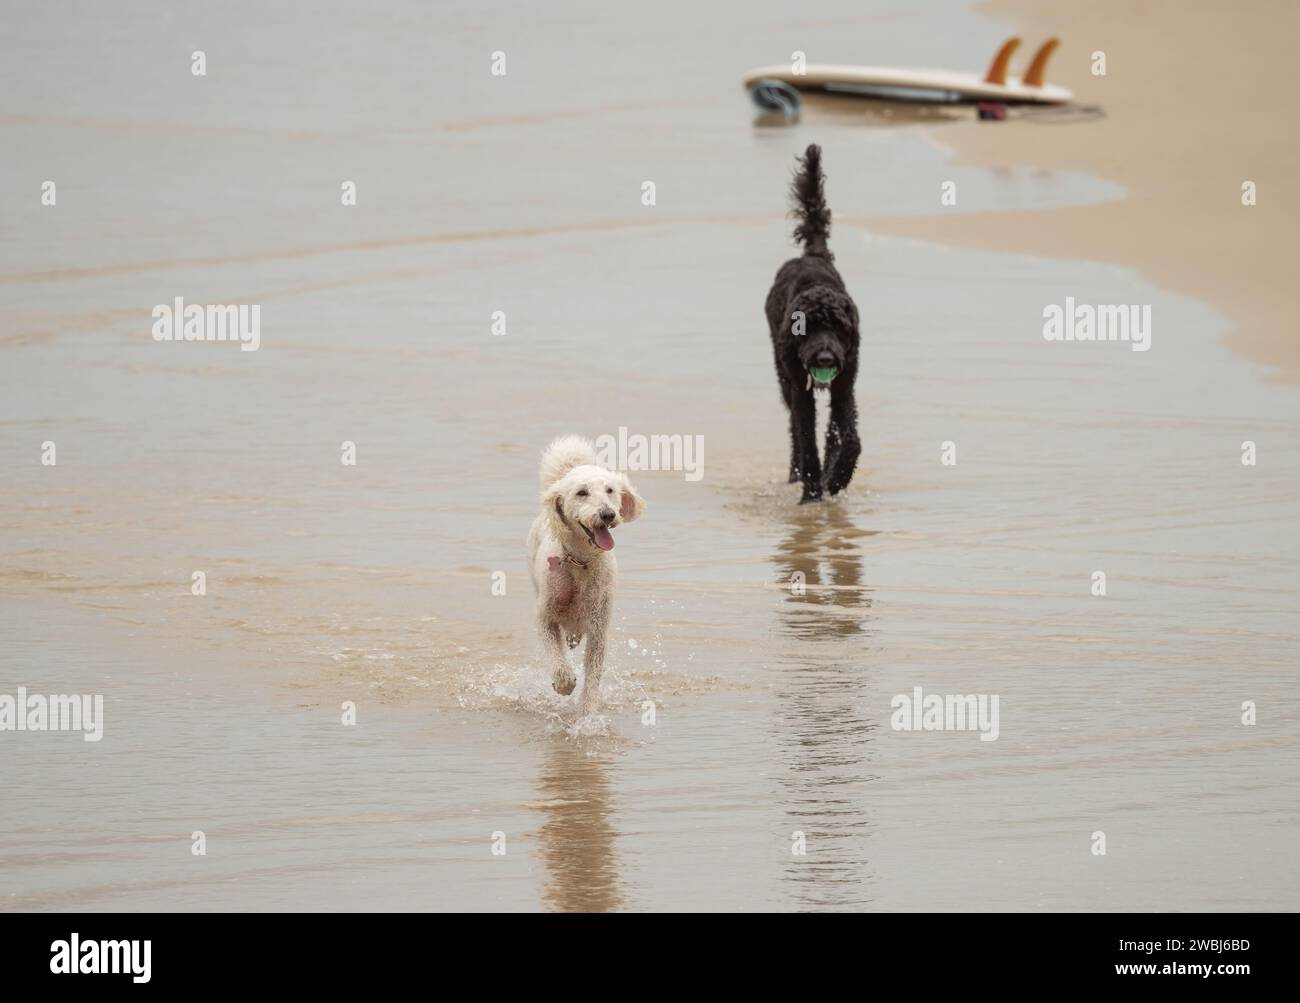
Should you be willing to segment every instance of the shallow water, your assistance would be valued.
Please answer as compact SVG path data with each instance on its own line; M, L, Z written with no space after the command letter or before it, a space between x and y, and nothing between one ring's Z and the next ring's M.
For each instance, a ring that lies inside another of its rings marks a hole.
M863 463L846 498L803 508L784 478L787 445L761 306L773 271L791 253L782 201L793 152L822 142L838 218L935 210L941 180L957 180L962 210L1081 204L1121 194L1089 176L960 169L919 129L867 127L839 102L812 106L796 128L757 125L738 76L801 45L816 59L966 65L971 50L993 52L1004 27L950 4L895 4L801 20L777 3L729 11L670 5L636 20L598 4L532 10L414 5L382 18L245 6L243 19L175 5L170 16L20 13L10 35L0 118L17 179L59 181L56 209L28 198L8 215L0 259L3 357L0 690L104 694L105 737L0 732L0 907L14 909L1293 909L1298 907L1295 665L1300 431L1295 397L1216 345L1228 321L1107 265L970 253L893 240L841 222L831 242L864 316ZM622 574L602 716L576 723L541 671L522 543L536 506L536 455L552 434L619 429L705 437L705 477L634 472L648 514L616 534ZM150 309L174 299L262 304L262 349L152 341ZM1045 343L1040 311L1070 294L1081 302L1151 303L1154 347ZM1000 696L1000 735L894 731L890 699L923 691ZM210 76L188 76L188 51L204 46ZM358 206L338 205L340 180L358 181ZM506 78L486 72L495 49L508 52ZM58 466L38 463L44 440L57 442ZM358 725L340 726L341 702L357 703ZM1244 439L1258 442L1258 465L1240 464ZM341 441L357 443L357 466L339 463ZM509 317L504 338L488 333L493 310ZM207 573L208 595L190 595L192 571ZM1258 704L1258 725L1239 723L1244 700ZM1106 597L1090 594L1094 570L1107 573ZM192 832L206 833L207 856L190 854Z

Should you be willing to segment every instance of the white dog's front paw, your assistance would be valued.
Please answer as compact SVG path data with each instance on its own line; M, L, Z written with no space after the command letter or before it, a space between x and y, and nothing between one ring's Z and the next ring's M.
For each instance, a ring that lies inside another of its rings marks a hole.
M576 676L572 669L567 668L558 672L553 675L553 687L557 693L563 696L567 696L573 692L576 686L577 681Z

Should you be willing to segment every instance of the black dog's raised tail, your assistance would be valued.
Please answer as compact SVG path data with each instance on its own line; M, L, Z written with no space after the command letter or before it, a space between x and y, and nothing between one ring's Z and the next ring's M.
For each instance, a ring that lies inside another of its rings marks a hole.
M830 231L831 213L825 201L824 190L825 177L821 167L821 148L815 144L810 144L800 161L800 170L792 184L793 214L797 221L794 233L796 240L803 245L806 254L833 258L827 243Z

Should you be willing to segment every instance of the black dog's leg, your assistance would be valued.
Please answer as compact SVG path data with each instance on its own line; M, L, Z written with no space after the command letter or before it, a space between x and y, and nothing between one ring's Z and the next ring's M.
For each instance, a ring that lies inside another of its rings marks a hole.
M792 399L790 380L778 368L778 378L783 400L789 413L789 430L791 449L790 465L788 483L794 483L800 479L802 466L801 459L801 452L795 424L794 403Z
M794 483L800 481L803 477L804 464L803 459L802 445L796 423L795 415L792 407L790 417L791 459L788 483Z
M794 387L792 391L792 437L794 444L794 451L803 485L803 493L800 503L820 500L822 494L821 471L816 444L815 398L812 390Z
M847 487L853 476L861 450L857 429L857 413L854 393L853 370L841 374L841 380L833 384L831 392L831 406L826 439L826 469L825 488L832 496Z
M788 483L793 483L800 480L802 466L793 410L790 414L790 424L791 456Z

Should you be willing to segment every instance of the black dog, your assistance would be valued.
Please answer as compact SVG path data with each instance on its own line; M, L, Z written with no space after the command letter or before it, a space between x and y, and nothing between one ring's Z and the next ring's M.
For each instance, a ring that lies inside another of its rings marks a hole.
M824 490L832 496L850 484L860 453L854 387L857 373L859 338L859 314L836 267L827 244L831 215L825 201L820 146L810 144L800 162L801 168L792 185L793 214L798 221L793 235L804 248L803 256L786 262L777 273L766 306L780 388L790 416L791 454L789 481L803 481L802 503L821 499ZM824 479L817 451L814 388L830 388L830 414L826 438Z

